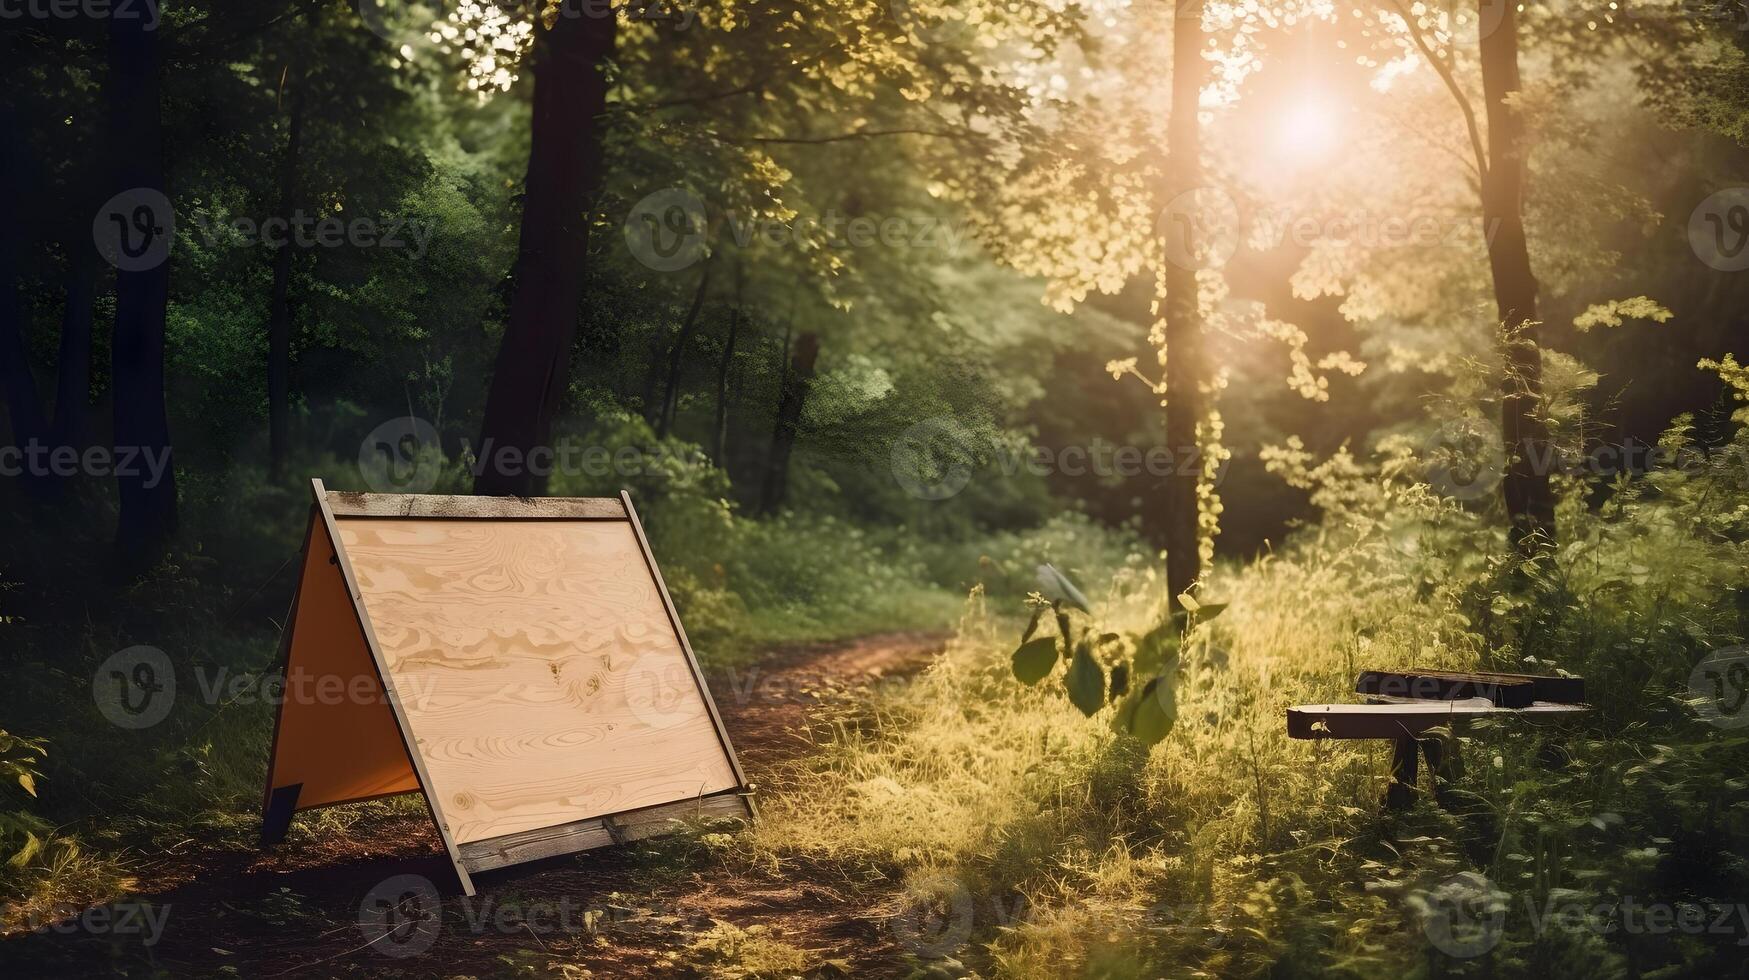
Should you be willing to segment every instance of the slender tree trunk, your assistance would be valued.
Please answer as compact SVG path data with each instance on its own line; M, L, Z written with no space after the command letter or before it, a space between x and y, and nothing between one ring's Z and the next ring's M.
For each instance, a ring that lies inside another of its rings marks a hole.
M0 201L10 218L0 230L0 386L3 390L14 445L26 449L43 436L42 410L35 379L31 371L25 337L25 312L19 288L30 223L22 217L31 192L28 171L32 165L27 155L21 123L12 109L0 109L0 169Z
M169 278L168 256L147 268L118 268L115 287L116 309L112 345L113 432L117 455L119 514L116 542L125 573L145 567L160 554L177 525L177 495L165 396L164 355ZM156 30L147 30L145 18L110 18L109 128L116 165L114 187L119 192L168 194L164 170ZM174 219L149 207L132 212L146 227L135 226L132 233L144 233L148 240L168 233Z
M663 337L658 337L651 343L642 388L641 413L644 419L653 430L659 422L663 403L657 398L661 388L663 368L666 363L669 345L663 342Z
M57 384L51 433L55 445L84 450L88 436L90 365L92 350L92 326L99 261L88 238L89 230L82 223L68 243L69 265L57 366Z
M701 272L701 276L692 301L669 352L667 379L660 415L656 430L657 438L666 438L672 430L676 414L679 395L681 370L686 349L694 333L707 292L713 263L707 259Z
M769 515L780 509L787 498L789 463L799 430L800 420L813 381L819 346L818 336L810 331L799 335L781 387L777 416L761 496L761 512Z
M727 470L726 451L728 428L728 401L730 372L734 358L743 305L744 283L744 270L737 266L735 302L731 312L728 328L717 372L715 418L712 433L711 457L719 468Z
M1178 609L1177 598L1202 577L1198 491L1201 450L1198 429L1204 415L1202 334L1195 260L1195 221L1168 221L1161 233L1184 236L1180 248L1165 248L1164 293L1167 405L1165 415L1166 442L1175 464L1165 480L1164 494L1167 585L1173 608ZM1206 70L1203 58L1202 0L1178 0L1174 25L1172 79L1164 200L1172 201L1197 189L1201 181L1198 101ZM1185 261L1172 261L1174 254Z
M293 239L289 236L275 250L273 257L273 277L270 300L268 382L270 479L275 482L283 481L289 445L289 370L292 323L292 314L289 294L294 254ZM278 212L289 228L295 210L305 102L302 73L295 71L287 72L292 90L287 141L280 164Z
M1549 433L1542 412L1541 366L1536 305L1538 286L1531 267L1522 212L1526 164L1522 119L1506 101L1520 90L1516 12L1511 4L1505 4L1499 26L1480 35L1480 60L1486 111L1489 164L1481 182L1484 224L1498 313L1504 332L1504 369L1502 383L1502 426L1507 448L1507 470L1502 487L1510 522L1509 537L1520 554L1529 555L1553 543L1556 533L1554 503L1549 471L1550 453Z
M527 453L551 443L552 425L569 383L568 361L577 325L593 190L600 182L602 151L599 129L608 91L603 65L614 49L616 17L561 17L537 41L531 151L526 180L514 295L485 408L476 493L533 495L544 491L545 479L528 472ZM516 450L524 462L501 467L498 450Z

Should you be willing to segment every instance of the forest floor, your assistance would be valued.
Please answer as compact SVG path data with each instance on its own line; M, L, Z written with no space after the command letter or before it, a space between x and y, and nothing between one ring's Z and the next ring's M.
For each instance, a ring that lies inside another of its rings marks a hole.
M196 839L142 860L135 876L143 887L125 900L33 933L0 941L0 974L11 976L92 975L247 976L616 976L641 975L752 976L808 972L889 973L899 953L888 923L899 905L897 881L848 881L831 869L748 867L749 862L714 861L696 838L658 839L530 864L476 877L477 897L462 897L425 811L382 807L349 823L343 833L296 834L272 853L204 848ZM745 668L709 674L712 690L748 778L755 786L816 746L834 705L853 703L877 684L917 673L943 647L943 635L911 632L783 648ZM363 922L375 889L394 878L422 875L443 897L438 917L409 912L387 938Z

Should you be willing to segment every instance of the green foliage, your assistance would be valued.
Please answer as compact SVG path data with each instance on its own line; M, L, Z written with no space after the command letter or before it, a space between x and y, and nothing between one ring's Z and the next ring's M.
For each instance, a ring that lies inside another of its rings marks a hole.
M1058 640L1053 637L1040 637L1022 643L1013 655L1013 668L1016 678L1029 685L1035 684L1049 674L1056 664L1058 657Z
M1118 703L1110 722L1113 731L1152 745L1166 738L1176 717L1177 653L1185 628L1214 618L1226 605L1199 605L1192 596L1179 597L1191 616L1188 620L1174 613L1144 633L1095 632L1093 606L1079 588L1050 562L1037 566L1038 590L1027 599L1034 610L1012 659L1013 675L1026 685L1036 685L1052 673L1060 656L1068 665L1062 681L1069 700L1084 716L1093 717L1110 702ZM1034 634L1045 621L1054 624L1057 636L1034 638ZM1138 690L1131 691L1131 676L1145 677ZM1126 660L1125 650L1134 651Z
M47 742L43 739L17 736L0 729L0 783L14 783L32 797L37 795L36 781L41 778L40 763L47 754Z

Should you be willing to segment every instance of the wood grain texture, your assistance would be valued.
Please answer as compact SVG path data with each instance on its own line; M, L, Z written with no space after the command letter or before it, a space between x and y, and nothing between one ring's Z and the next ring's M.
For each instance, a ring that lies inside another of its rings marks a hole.
M484 519L625 520L627 514L619 498L537 498L392 494L326 491L329 506L336 517L411 517L441 519Z
M629 521L460 521L440 519L340 517L339 532L386 664L429 776L427 791L437 797L458 845L716 793L739 785Z

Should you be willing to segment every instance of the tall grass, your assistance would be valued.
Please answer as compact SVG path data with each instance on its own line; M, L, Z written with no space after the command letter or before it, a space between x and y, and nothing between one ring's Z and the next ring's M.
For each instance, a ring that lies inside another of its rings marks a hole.
M1497 515L1470 512L1418 484L1410 455L1388 445L1376 461L1277 459L1284 475L1314 491L1327 516L1277 555L1216 569L1202 592L1231 606L1186 641L1175 730L1150 752L1081 716L1049 681L1033 689L1012 678L1008 660L1019 632L1018 605L972 589L956 638L929 672L840 721L835 742L781 779L754 838L763 861L822 863L903 882L907 898L885 914L920 976L974 970L1007 977L1254 975L1697 975L1740 965L1749 912L1735 932L1688 934L1608 924L1626 903L1719 908L1749 901L1748 738L1697 718L1689 679L1698 661L1749 633L1749 483L1738 456L1713 454L1617 487L1601 509L1578 504L1587 486L1566 480L1562 549L1529 567L1510 561ZM1348 701L1359 669L1416 667L1582 674L1595 709L1584 720L1558 728L1474 724L1460 740L1465 767L1449 812L1424 797L1401 816L1379 807L1388 778L1388 743L1287 740L1283 712L1294 703ZM1166 597L1150 556L1136 554L1094 570L1097 629L1131 630L1158 617ZM1469 958L1438 947L1437 896L1481 880L1505 916L1498 944ZM1551 925L1537 914L1550 908L1587 908L1591 915Z

